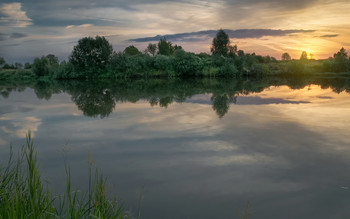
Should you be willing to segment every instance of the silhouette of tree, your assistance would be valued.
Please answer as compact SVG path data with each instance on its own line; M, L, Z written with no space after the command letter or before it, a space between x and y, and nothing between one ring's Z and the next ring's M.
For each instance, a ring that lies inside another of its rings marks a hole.
M124 51L124 53L127 55L132 55L130 56L134 55L137 55L142 53L134 46L132 45L127 47L126 47Z
M342 72L350 70L350 63L348 59L348 55L345 49L343 48L341 48L338 52L334 54L334 62L333 60L331 67L332 65L332 70L335 72Z
M155 55L157 51L157 45L155 44L149 43L146 49L146 52L149 53L153 56L155 56Z
M302 53L300 59L301 60L307 60L308 59L308 55L306 51L302 51Z
M164 37L164 39L161 39L158 43L158 54L163 55L167 55L165 56L172 55L174 52L174 47L173 47L171 42L167 41Z
M32 65L28 62L26 62L24 66L24 69L31 69Z
M284 61L288 60L291 60L291 56L287 53L283 53L282 56L282 60L286 60Z
M345 49L343 47L336 53L334 53L334 57L335 59L339 59L344 60L348 58L348 55Z
M1 67L6 64L6 62L3 57L0 57L0 65Z
M23 64L19 62L16 62L14 65L16 69L18 69L23 68Z
M213 55L220 55L227 56L230 49L230 43L229 36L223 31L225 30L220 29L216 35L217 36L213 39L211 51Z

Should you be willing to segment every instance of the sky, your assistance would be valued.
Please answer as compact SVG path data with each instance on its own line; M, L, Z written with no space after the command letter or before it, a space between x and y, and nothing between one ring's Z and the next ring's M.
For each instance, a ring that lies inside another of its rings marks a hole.
M185 50L197 53L202 52L210 53L211 42L217 30L221 28L228 32L232 44L237 44L238 48L250 53L254 52L260 55L269 55L280 59L282 53L288 52L292 58L298 59L302 51L311 52L316 60L330 57L342 47L350 50L350 0L239 0L175 0L171 1L157 0L56 0L25 0L21 1L3 0L0 4L0 56L10 63L17 61L22 62L31 61L36 57L49 54L55 54L61 60L67 59L79 39L88 36L105 36L113 46L115 51L123 51L127 45L133 45L143 51L150 42L155 43L162 35L175 44L181 45Z

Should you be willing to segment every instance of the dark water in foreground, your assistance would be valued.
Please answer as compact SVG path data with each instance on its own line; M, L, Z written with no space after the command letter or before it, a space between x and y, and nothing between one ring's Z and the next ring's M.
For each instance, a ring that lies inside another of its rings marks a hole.
M141 195L141 218L238 218L244 210L256 212L250 218L350 218L350 84L349 79L280 79L216 81L212 80L182 81L166 81L162 80L115 82L69 82L39 83L28 85L0 85L0 153L1 163L7 159L10 144L23 145L26 130L32 130L44 176L57 191L63 190L64 176L64 159L71 166L74 186L87 187L88 162L100 168L108 179L108 190L127 202L127 209L135 215Z

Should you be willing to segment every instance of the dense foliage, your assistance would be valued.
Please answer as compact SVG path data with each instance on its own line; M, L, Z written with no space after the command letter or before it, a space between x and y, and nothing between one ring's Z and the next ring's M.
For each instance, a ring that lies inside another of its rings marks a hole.
M108 41L103 37L97 36L94 38L90 37L86 37L79 40L77 45L75 46L69 59L73 66L74 71L74 75L71 75L75 78L79 78L84 77L93 78L104 72L110 60L113 51L112 47Z
M40 58L36 58L33 63L26 63L23 67L21 63L9 64L0 56L0 77L8 80L15 78L29 78L28 73L32 72L32 77L51 79L97 78L166 77L235 77L249 76L260 77L267 75L271 75L290 74L295 75L302 74L325 73L329 72L338 73L350 71L350 61L346 50L342 48L330 58L326 60L316 60L312 59L312 55L303 50L299 59L292 59L288 53L283 53L281 57L281 62L270 56L261 56L254 53L250 54L238 49L236 45L231 45L229 37L221 28L213 40L211 50L212 54L203 53L197 54L186 52L181 46L175 45L163 38L156 44L150 43L143 52L133 45L126 47L123 52L113 52L112 46L104 37L96 36L95 38L87 37L80 39L70 55L68 62L64 61L60 63L55 55L50 54ZM19 75L25 72L23 76ZM23 68L27 70L23 72Z

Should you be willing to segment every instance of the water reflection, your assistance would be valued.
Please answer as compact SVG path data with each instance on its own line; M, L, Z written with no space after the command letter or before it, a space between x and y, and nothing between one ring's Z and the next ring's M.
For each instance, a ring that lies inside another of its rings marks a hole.
M64 181L64 163L59 151L67 150L66 159L71 168L74 184L84 186L88 171L87 161L89 153L106 175L111 184L108 189L126 201L132 212L137 212L138 195L143 185L145 190L141 208L142 218L236 218L244 205L248 200L255 213L252 218L346 218L350 213L349 205L350 167L349 129L350 99L348 79L325 79L307 78L301 79L268 78L261 80L244 79L228 81L206 80L188 81L166 80L99 82L65 81L42 84L3 86L1 90L7 98L0 97L0 160L5 160L7 155L5 151L9 144L19 145L23 143L23 135L17 135L27 128L35 129L35 141L38 147L39 160L45 175L53 187L59 187Z
M64 92L70 95L71 99L86 116L103 118L108 117L115 108L117 102L129 102L134 103L140 100L147 100L151 106L167 107L174 102L184 102L190 100L192 96L199 94L211 94L211 99L212 108L220 118L224 117L230 108L230 104L237 104L237 96L247 95L254 93L258 93L271 86L280 86L285 85L292 89L303 89L311 84L319 85L323 89L331 88L335 93L339 93L343 91L350 92L350 78L318 78L271 77L262 79L253 79L217 80L210 79L192 80L167 80L163 79L126 81L122 80L112 81L54 81L46 82L40 81L33 84L7 85L0 86L0 95L7 99L12 91L22 92L26 87L30 87L34 89L37 98L49 100L53 94ZM262 104L271 103L306 103L308 101L294 102L289 100L279 99L261 99ZM243 104L250 99L240 99L239 104ZM260 102L253 99L254 105Z

